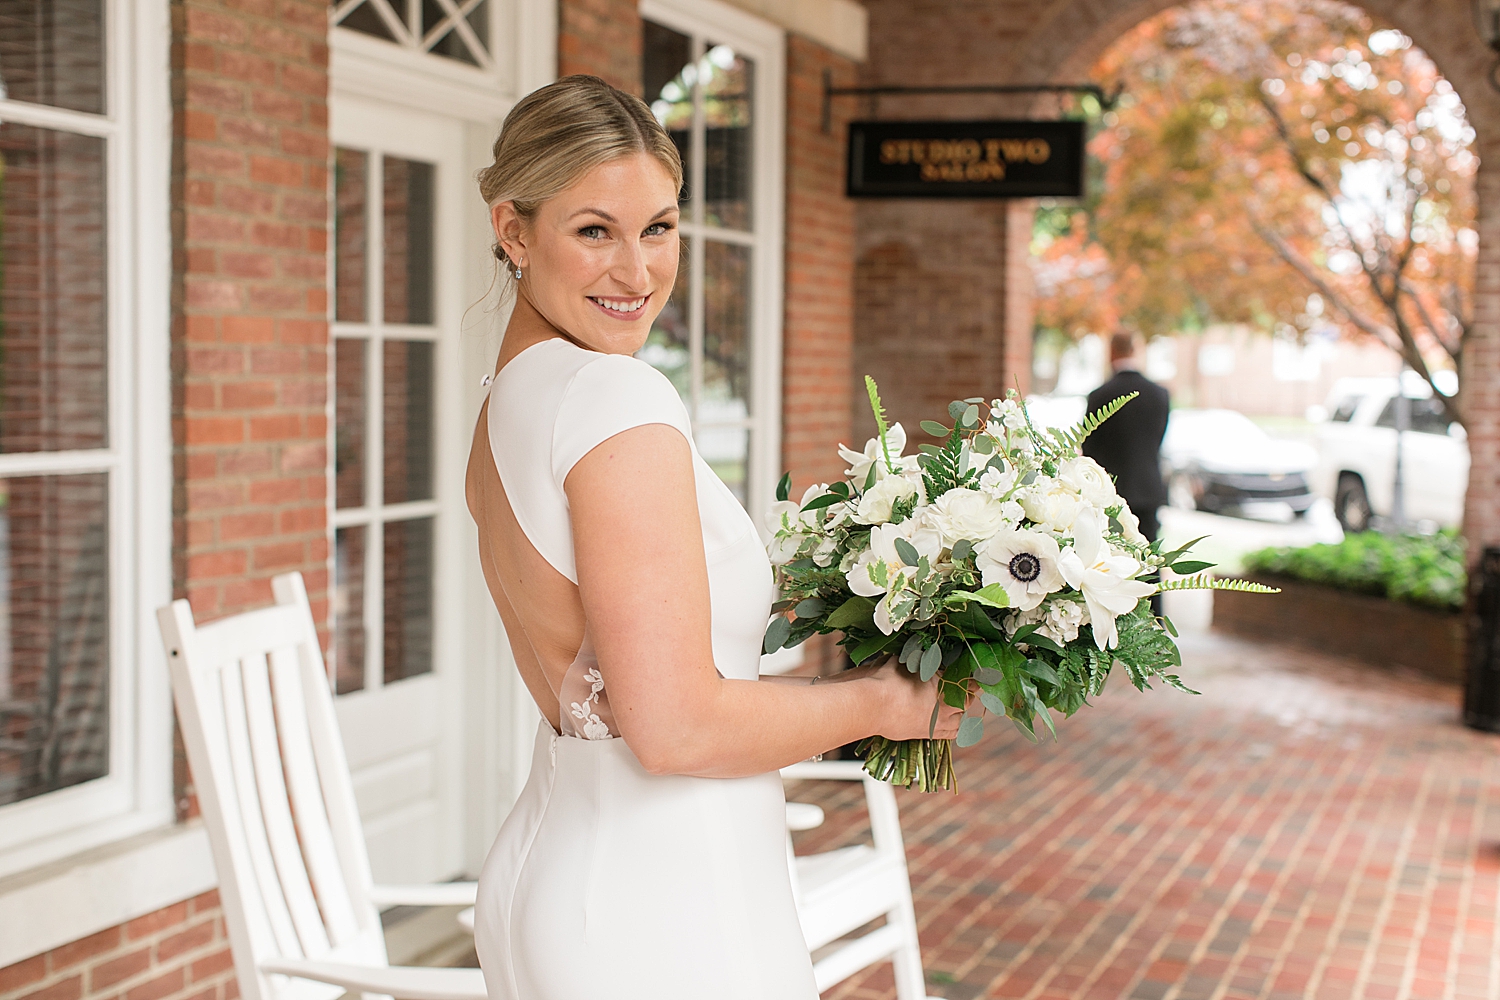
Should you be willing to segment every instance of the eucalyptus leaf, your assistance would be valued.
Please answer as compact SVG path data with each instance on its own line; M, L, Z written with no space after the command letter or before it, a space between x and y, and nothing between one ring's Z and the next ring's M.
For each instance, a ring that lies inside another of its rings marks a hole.
M993 685L1001 682L1004 677L1003 673L999 670L992 667L982 666L977 666L973 675L980 684L985 685Z
M946 426L935 421L927 420L921 420L920 425L922 430L933 437L945 438L950 434L950 429Z
M784 617L778 616L769 621L763 644L763 651L767 654L773 653L782 648L791 634L791 622Z
M822 614L826 608L825 602L821 598L813 597L804 600L797 604L794 612L797 618L804 619L811 619L816 618Z
M977 406L971 404L964 411L961 419L964 426L971 428L977 427L979 422L979 411Z
M924 457L931 457L941 454L941 449L937 446L926 443L918 444L918 448Z
M921 633L913 633L906 641L899 656L899 660L915 673L917 663L923 650Z
M1005 704L991 691L981 688L979 695L982 706L988 711L998 716L1004 716L1008 713Z
M781 478L776 489L776 499L779 501L786 501L789 495L791 480L790 473L786 472Z
M919 676L923 682L930 681L936 674L942 663L942 650L940 644L934 644L926 649L921 658Z
M971 716L964 719L959 728L956 738L956 744L960 747L967 747L978 743L982 737L984 725L982 718L975 716Z
M951 553L951 561L956 564L965 560L972 554L973 548L972 542L966 539L961 539L952 546Z
M966 407L965 401L952 401L948 407L948 413L952 419L957 420L961 418L965 411Z
M897 537L894 541L895 551L906 565L914 567L918 566L921 560L921 556L913 545L905 539Z

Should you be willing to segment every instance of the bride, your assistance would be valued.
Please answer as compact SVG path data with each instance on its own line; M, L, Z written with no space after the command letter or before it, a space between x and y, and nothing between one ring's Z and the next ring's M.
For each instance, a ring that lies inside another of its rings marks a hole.
M685 408L669 380L634 357L671 294L679 263L679 152L643 102L594 78L574 75L527 96L509 113L479 182L498 240L494 249L516 301L474 435L467 471L467 500L477 526L482 567L522 676L542 715L529 779L487 858L480 881L476 944L491 1000L706 1000L814 1000L816 992L789 885L780 767L876 733L895 739L926 737L937 692L889 666L853 670L828 680L757 678L762 637L773 598L773 575L751 519L696 452ZM936 735L953 736L959 712L943 708Z

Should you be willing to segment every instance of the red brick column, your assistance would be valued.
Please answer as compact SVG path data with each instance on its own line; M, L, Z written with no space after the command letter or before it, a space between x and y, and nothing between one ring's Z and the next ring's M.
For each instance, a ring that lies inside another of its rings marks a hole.
M328 200L327 77L327 5L319 0L182 0L174 5L174 299L173 344L175 491L174 583L201 618L218 616L270 602L270 576L293 569L303 572L319 623L327 619L326 418L328 351L326 271Z
M638 95L642 89L642 25L637 3L632 0L560 0L558 7L558 75L588 74L598 76L619 89Z
M854 208L844 194L844 148L850 101L840 101L829 132L822 131L823 71L831 71L836 85L852 85L856 73L853 62L801 37L792 34L787 38L785 220L785 302L783 337L783 465L791 472L796 493L812 483L839 479L846 467L835 452L839 442L861 447L853 438L850 406L863 398L862 371L854 371L853 348L854 304Z
M856 64L810 40L789 33L786 52L785 221L782 436L782 465L792 473L794 498L813 482L829 482L841 478L846 467L836 452L840 442L861 448L851 421L852 411L865 399L861 372L854 367L854 206L844 195L844 147L851 102L838 102L828 133L822 130L823 74L829 70L836 85L853 85ZM821 636L807 642L804 670L824 671L833 659L837 647Z

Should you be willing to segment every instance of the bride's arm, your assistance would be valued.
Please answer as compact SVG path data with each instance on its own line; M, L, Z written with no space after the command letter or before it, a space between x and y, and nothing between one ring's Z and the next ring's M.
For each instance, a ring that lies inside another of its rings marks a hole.
M708 581L690 451L680 431L659 423L636 427L605 440L576 463L564 481L571 512L580 593L617 728L644 767L654 773L730 777L764 773L873 734L901 740L928 736L937 683L918 684L892 666L844 683L793 685L722 679L715 669L711 645ZM938 723L937 736L953 736L961 713L945 706Z

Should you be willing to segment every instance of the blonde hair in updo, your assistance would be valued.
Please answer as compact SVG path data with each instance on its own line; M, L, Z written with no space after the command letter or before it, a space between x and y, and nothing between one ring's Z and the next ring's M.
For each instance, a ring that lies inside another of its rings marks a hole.
M676 145L643 101L591 75L572 75L538 89L518 102L506 117L492 150L494 163L477 174L480 193L488 206L511 200L522 223L531 224L542 204L570 187L596 166L638 153L649 153L669 172L678 191L682 184L682 164ZM492 251L508 277L512 272L509 257L497 241Z

